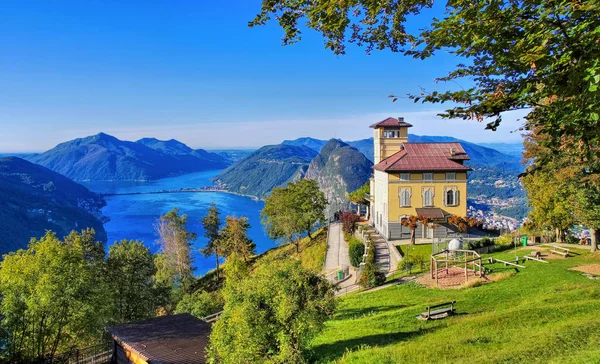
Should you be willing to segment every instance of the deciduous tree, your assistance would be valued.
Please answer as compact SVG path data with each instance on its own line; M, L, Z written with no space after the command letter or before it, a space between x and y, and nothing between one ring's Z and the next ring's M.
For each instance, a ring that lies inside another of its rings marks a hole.
M247 231L250 227L247 217L235 218L237 217L227 216L225 225L219 234L219 244L222 248L223 253L229 260L234 256L241 259L246 263L248 263L249 259L254 255L256 246L248 236Z
M305 353L309 343L322 329L326 320L332 315L335 307L335 299L332 287L326 280L303 268L300 262L294 259L287 258L282 260L271 260L263 262L244 279L231 279L228 274L223 293L226 303L220 319L215 323L210 337L209 358L211 363L307 363Z
M581 158L580 163L585 169L600 156L597 146L600 141L600 61L598 57L600 50L600 9L597 0L533 0L503 1L461 0L440 3L446 8L444 14L433 19L429 25L422 24L415 33L405 24L423 10L439 4L431 0L401 1L329 1L263 0L260 12L249 25L262 25L274 19L285 32L284 45L300 41L302 24L320 33L325 39L325 46L337 54L344 54L348 42L365 47L367 51L384 50L401 53L419 59L426 59L440 52L448 52L457 56L457 67L434 81L448 82L450 86L429 92L414 93L410 96L415 102L450 103L450 108L441 116L481 121L492 118L485 128L495 130L501 124L501 113L519 109L527 110L526 128L539 128L539 133L549 136L542 142L556 150L561 147L570 149ZM463 83L460 88L452 88L456 83Z
M187 226L188 215L178 213L179 209L175 208L159 218L155 227L159 238L158 242L161 247L161 251L156 258L157 273L156 275L158 282L174 288L176 294L181 288L184 292L188 287L193 277L193 258L191 252L191 247L192 243L196 238L196 234L188 231Z
M277 187L273 189L271 195L265 199L265 206L261 212L262 220L270 237L274 239L283 239L296 245L296 251L299 252L299 241L304 233L312 240L311 233L316 224L325 221L324 211L327 204L327 201L323 192L319 190L318 183L313 180L304 179L294 183L290 183L285 187Z
M27 249L5 255L0 265L0 291L2 295L0 306L2 328L7 334L7 349L10 362L31 362L39 360L47 360L51 362L57 353L98 342L110 316L110 295L105 276L103 243L93 241L94 230L86 230L81 233L72 232L63 242L50 232L40 239L33 239Z
M154 258L150 251L141 241L123 240L115 243L109 249L107 264L108 283L110 287L116 312L114 319L120 323L138 320L155 316L157 308L166 300L162 297L155 285L154 277L157 270L154 262Z
M448 222L452 225L456 226L460 233L466 233L470 227L474 227L481 226L482 222L472 217L464 217L453 215L448 218Z

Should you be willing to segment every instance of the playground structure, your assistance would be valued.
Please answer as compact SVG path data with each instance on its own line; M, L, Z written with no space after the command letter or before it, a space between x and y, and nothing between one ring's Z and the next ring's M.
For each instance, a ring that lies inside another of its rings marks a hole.
M462 277L464 271L464 284L468 281L470 273L476 277L482 278L484 275L484 269L481 257L478 253L472 250L457 249L455 250L444 249L431 255L431 279L435 281L436 286L439 287L440 279L449 279L456 280L458 277L458 271ZM464 264L464 270L462 267Z

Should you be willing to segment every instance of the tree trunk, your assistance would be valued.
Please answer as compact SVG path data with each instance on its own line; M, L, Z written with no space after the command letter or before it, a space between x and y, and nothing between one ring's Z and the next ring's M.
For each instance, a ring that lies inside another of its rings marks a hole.
M591 251L594 252L598 249L597 248L598 241L600 238L600 230L599 228L595 228L590 230L591 236Z
M307 235L312 242L313 238L311 235L311 231L310 227L308 228L307 229Z
M416 235L415 233L415 229L411 229L411 244L413 244L414 246L415 242Z
M216 261L216 279L218 283L219 280L219 256L215 251Z

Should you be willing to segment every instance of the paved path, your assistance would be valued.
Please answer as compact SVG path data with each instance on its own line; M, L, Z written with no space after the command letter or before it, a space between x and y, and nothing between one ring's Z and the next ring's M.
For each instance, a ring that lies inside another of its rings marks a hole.
M324 268L324 272L327 273L345 266L350 266L349 251L347 243L343 240L343 235L340 223L333 223L329 225L327 248L327 253Z

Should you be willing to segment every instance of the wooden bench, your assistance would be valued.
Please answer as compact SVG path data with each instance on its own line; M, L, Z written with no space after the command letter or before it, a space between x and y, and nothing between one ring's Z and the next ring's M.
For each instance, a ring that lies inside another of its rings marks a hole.
M566 258L567 257L568 257L570 252L569 249L560 247L558 246L552 246L554 249L549 252L552 254L557 254L562 256Z
M548 261L543 260L540 252L539 251L537 252L531 253L531 255L527 255L523 257L527 260L532 260L541 262L548 263Z
M421 320L439 319L447 317L455 313L455 309L454 304L455 306L456 301L448 302L436 305L428 306L427 311L420 314L417 318ZM433 309L441 307L445 307L437 310L431 310ZM446 308L445 306L450 306Z

